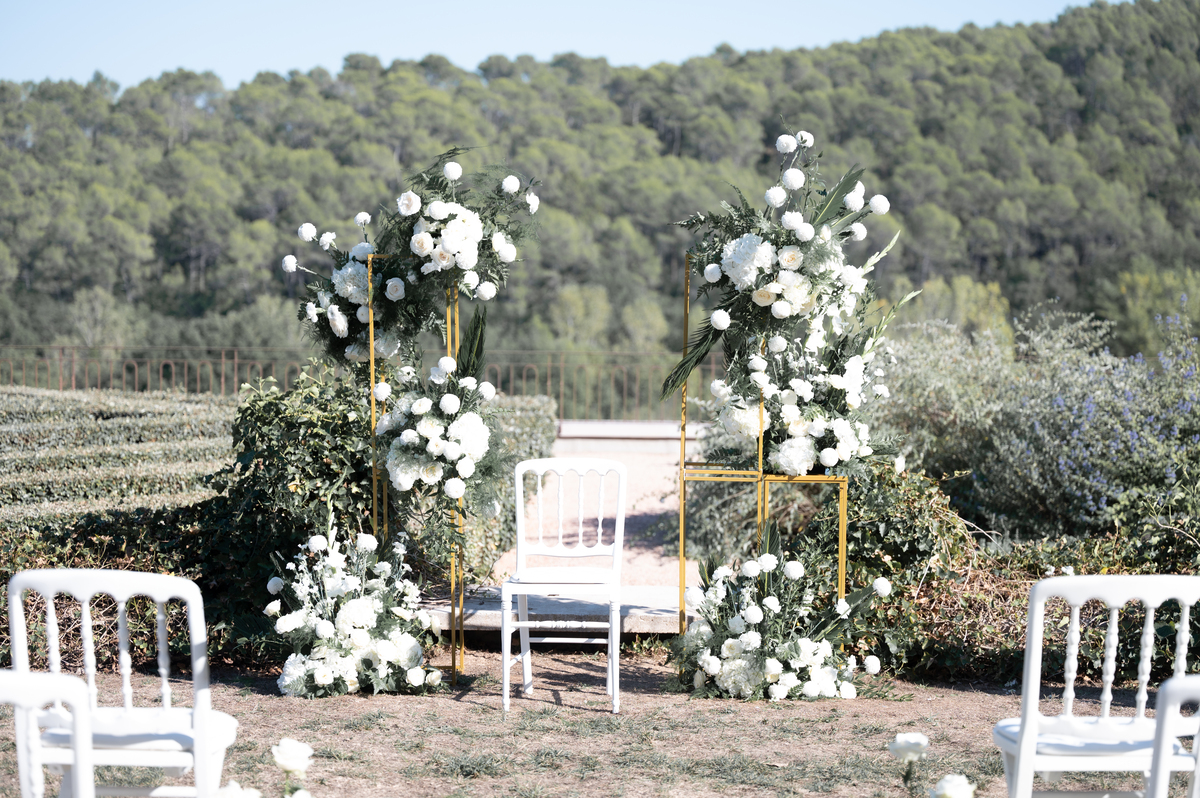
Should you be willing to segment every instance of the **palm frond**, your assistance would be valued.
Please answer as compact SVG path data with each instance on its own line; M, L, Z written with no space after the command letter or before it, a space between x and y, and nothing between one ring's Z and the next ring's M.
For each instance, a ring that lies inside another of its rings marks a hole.
M484 365L484 358L486 319L487 312L485 307L479 306L475 311L463 337L458 353L458 370L460 375L473 377L477 379L481 378Z
M819 227L836 214L845 196L852 190L864 171L855 164L843 177L827 195L824 203L809 221L815 227Z
M665 401L676 391L681 389L694 369L708 355L712 348L723 334L706 322L696 333L688 346L688 352L674 368L664 381L659 401Z

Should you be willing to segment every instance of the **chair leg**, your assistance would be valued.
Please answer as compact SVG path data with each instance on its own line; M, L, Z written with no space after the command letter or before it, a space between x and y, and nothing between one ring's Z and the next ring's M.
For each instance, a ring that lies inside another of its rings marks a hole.
M613 713L619 713L620 707L619 674L621 617L619 601L614 601L610 605L609 656L609 667Z
M63 775L58 794L58 798L74 798L74 768L71 766L62 766ZM36 791L34 795L40 798L43 794L43 788Z
M510 708L510 676L511 654L511 598L505 591L502 595L501 605L502 661L502 707L506 714Z
M1012 798L1015 794L1016 762L1015 756L1007 752L1002 751L1002 755L1008 798Z
M533 688L529 634L529 628L522 626L519 630L521 654L523 685L523 693L527 695L532 694ZM528 621L528 596L522 593L518 598L519 620L524 623Z

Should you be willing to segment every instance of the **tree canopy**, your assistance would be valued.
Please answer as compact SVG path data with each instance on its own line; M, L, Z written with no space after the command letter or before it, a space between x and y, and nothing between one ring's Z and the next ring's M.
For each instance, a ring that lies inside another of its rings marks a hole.
M671 223L734 198L732 183L756 200L775 179L773 142L782 132L811 131L831 175L861 164L869 194L884 193L893 205L854 254L861 260L904 228L898 247L880 267L884 290L940 279L953 296L978 296L1022 310L1047 298L1118 321L1118 346L1128 352L1153 345L1153 315L1174 311L1181 293L1200 293L1200 0L1140 1L1070 9L1053 23L958 30L908 29L822 49L739 53L724 45L709 56L642 69L566 54L546 62L491 56L470 73L435 55L385 66L370 55L347 55L341 72L265 73L231 90L210 73L172 72L123 90L98 72L91 82L0 83L0 343L290 344L299 332L282 300L299 296L301 272L285 276L278 264L285 253L317 260L297 246L295 230L304 221L352 237L354 213L392 203L410 175L451 145L476 146L465 166L501 161L541 183L540 239L525 249L489 320L501 348L651 349L681 345L682 260L689 236ZM994 287L972 291L962 278Z

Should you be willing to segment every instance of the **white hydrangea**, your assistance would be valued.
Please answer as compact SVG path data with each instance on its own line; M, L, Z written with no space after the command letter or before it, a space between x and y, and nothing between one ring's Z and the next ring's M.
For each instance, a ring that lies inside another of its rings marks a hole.
M817 459L817 454L813 439L806 435L798 437L790 437L774 449L768 459L771 465L781 473L791 476L807 475L813 467Z
M334 270L332 276L332 283L337 294L348 299L355 304L366 305L369 300L369 286L366 266L356 261L349 261L344 268Z
M749 233L727 243L723 247L721 264L723 270L740 292L754 288L758 275L769 270L775 260L775 247L755 234Z

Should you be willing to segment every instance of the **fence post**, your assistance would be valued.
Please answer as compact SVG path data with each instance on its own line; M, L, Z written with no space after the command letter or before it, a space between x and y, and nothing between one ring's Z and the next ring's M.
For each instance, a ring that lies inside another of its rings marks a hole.
M233 384L235 392L239 391L238 378L238 351L236 348L234 351L233 376Z
M62 371L63 361L63 349L60 347L58 355L58 388L61 392L63 388L63 375Z
M560 422L563 418L563 405L565 394L564 384L565 380L565 352L560 351L559 356L559 380L560 384L558 408Z
M75 375L76 371L76 350L73 346L72 351L71 385L72 390L76 390L76 379Z
M225 395L225 351L223 348L221 351L221 394L223 398Z

